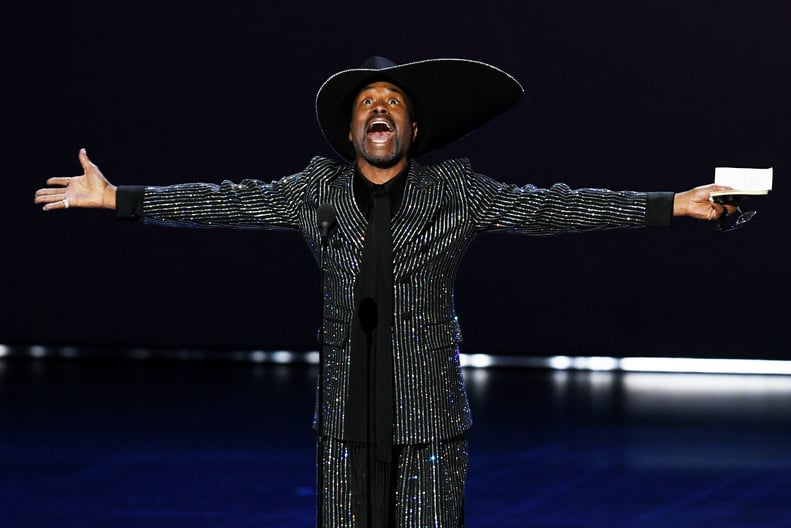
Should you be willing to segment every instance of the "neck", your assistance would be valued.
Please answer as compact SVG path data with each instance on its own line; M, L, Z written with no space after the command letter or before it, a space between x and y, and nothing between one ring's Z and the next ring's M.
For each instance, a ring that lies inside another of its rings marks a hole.
M357 159L357 163L359 171L367 180L375 184L383 184L388 182L404 170L408 163L408 158L404 157L391 167L379 167L372 165L364 159L360 158Z

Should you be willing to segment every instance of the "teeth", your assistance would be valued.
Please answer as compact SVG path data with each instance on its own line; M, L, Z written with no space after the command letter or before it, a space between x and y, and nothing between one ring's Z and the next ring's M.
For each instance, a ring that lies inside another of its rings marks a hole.
M392 127L388 121L383 119L379 119L372 121L369 125L368 129L371 130L374 126L379 125L384 125L387 129L389 131L393 131Z

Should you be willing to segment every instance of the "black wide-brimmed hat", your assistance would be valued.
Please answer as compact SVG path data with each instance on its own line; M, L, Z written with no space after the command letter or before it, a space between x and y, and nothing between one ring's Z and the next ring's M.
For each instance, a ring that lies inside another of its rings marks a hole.
M329 77L318 90L316 97L316 113L321 131L333 149L346 160L355 160L354 147L348 138L353 100L362 88L371 82L386 81L398 86L406 92L412 102L419 129L416 143L412 145L411 156L417 156L427 153L462 138L514 105L524 93L524 89L516 79L501 69L479 61L455 58L439 58L399 64L381 56L373 56L365 61L360 68L344 70Z

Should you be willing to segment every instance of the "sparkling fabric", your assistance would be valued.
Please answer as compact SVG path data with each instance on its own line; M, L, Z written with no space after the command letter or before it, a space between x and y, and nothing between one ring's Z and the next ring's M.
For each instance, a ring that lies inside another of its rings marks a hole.
M394 488L392 517L394 527L427 528L432 527L457 528L463 526L464 487L468 468L468 444L465 437L417 445L396 446L393 481ZM367 528L359 514L360 493L356 492L355 457L365 457L365 445L328 438L318 438L323 443L321 451L325 458L320 461L318 470L323 472L324 488L320 505L322 509L323 528Z
M458 436L469 428L472 421L458 354L462 337L454 303L454 281L462 257L477 233L498 231L540 236L608 228L644 226L646 221L647 193L598 189L571 189L561 182L546 188L502 183L474 172L466 159L425 166L411 162L402 204L392 221L394 301L393 322L394 418L394 444L419 444ZM299 230L317 258L321 237L315 214L320 203L334 203L338 223L325 253L326 295L324 306L324 407L323 434L342 439L349 385L350 328L354 311L354 284L359 272L367 221L355 203L352 185L354 166L316 156L303 171L272 182L245 180L239 183L195 183L146 188L143 208L144 222L200 227L221 227Z
M506 184L474 172L467 160L459 159L426 166L411 162L401 206L392 218L393 286L392 340L393 374L393 443L398 451L397 473L374 472L396 478L394 513L398 527L453 527L463 525L463 491L467 465L467 444L460 438L473 422L458 356L462 337L454 304L454 283L460 260L477 234L496 231L538 236L611 228L644 226L649 219L649 194L601 189L571 189L561 182L546 188ZM321 238L316 216L319 205L331 202L337 211L336 226L324 254L325 274L322 365L322 413L319 456L322 488L319 499L323 527L358 527L354 501L360 498L352 490L354 467L350 457L359 456L361 446L343 437L349 397L355 283L360 271L367 221L355 202L353 188L354 166L316 156L303 171L271 182L252 180L215 184L197 183L145 188L142 210L143 222L196 227L220 227L299 230L318 261Z

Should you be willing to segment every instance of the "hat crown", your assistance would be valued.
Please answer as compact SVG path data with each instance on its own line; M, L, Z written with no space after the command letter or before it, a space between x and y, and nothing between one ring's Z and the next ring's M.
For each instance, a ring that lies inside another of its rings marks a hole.
M395 62L385 57L379 56L371 56L362 64L361 68L366 69L379 70L393 67L398 65Z

